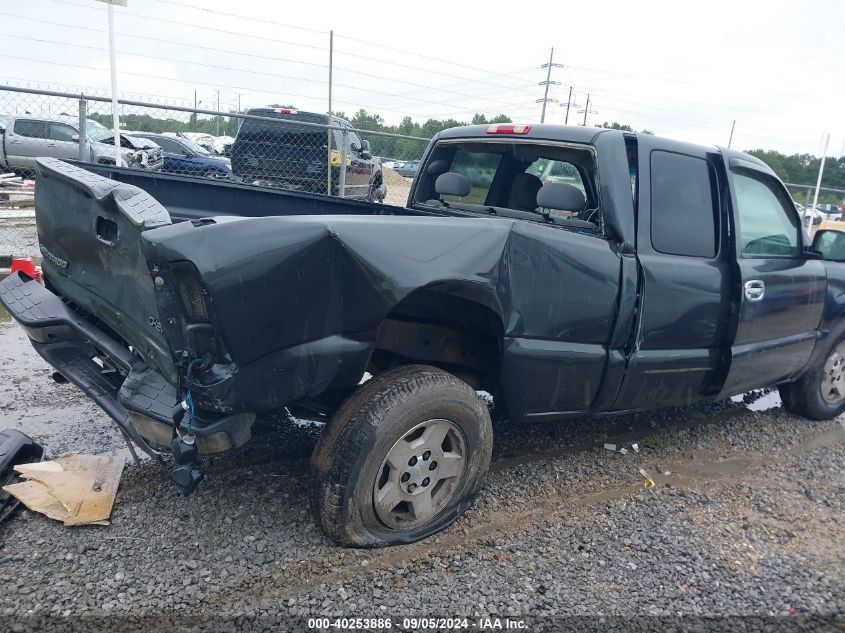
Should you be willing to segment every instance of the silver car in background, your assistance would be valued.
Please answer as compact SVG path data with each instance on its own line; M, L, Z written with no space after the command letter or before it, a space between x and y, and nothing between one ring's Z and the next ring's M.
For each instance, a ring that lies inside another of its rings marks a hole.
M18 116L6 115L0 137L0 167L15 171L34 171L36 157L50 157L75 160L80 158L80 139L78 118L70 116L41 117L32 115ZM151 141L122 134L120 154L122 163L127 166L159 171L163 165L163 153L160 147ZM90 118L86 122L87 147L82 150L87 161L103 164L115 164L115 150L112 131Z

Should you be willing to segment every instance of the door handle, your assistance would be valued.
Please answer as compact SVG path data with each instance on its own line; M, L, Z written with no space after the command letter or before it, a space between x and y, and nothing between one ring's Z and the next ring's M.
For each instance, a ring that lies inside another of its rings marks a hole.
M21 144L22 142L23 141L15 140L11 140L10 143L13 144Z
M761 280L750 280L745 283L745 298L749 301L754 302L762 300L765 294L765 283Z

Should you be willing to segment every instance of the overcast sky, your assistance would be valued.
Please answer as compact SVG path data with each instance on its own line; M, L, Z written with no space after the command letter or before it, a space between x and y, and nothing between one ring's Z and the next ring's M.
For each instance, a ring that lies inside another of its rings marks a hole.
M732 146L741 149L763 148L818 154L824 132L832 134L828 155L841 155L845 142L845 2L834 0L781 1L637 2L590 1L493 4L434 0L384 3L283 2L263 0L128 0L128 8L115 8L120 92L127 97L186 105L193 102L195 90L202 107L215 108L218 90L222 109L284 103L306 110L327 110L329 29L334 29L333 109L351 114L362 107L396 123L407 115L422 123L428 117L469 120L474 112L505 113L522 122L539 122L545 70L540 69L554 46L556 67L549 96L564 104L549 103L546 122L563 123L570 86L579 106L571 109L569 123L581 123L588 92L592 97L588 123L619 121L669 137L710 145L727 145L733 119L737 121ZM92 0L3 0L0 4L0 83L57 89L95 89L106 95L109 82L105 4ZM0 92L0 114L20 104Z

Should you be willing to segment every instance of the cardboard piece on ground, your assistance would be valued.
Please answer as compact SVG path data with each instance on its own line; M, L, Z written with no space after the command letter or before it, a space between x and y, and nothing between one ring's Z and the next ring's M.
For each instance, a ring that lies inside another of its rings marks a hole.
M4 487L5 491L15 496L31 510L42 513L51 518L63 521L64 525L107 524L116 494L124 465L124 458L112 454L98 455L81 455L64 455L53 461L19 465L14 468L26 481Z

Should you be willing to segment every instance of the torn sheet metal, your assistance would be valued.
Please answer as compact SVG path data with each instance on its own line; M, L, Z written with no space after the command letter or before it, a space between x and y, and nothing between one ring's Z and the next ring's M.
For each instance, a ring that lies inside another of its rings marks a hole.
M66 525L98 524L107 526L124 466L124 458L113 454L95 455L80 454L63 456L52 461L15 466L15 470L27 481L6 486L2 489L16 497L30 509L62 522Z

